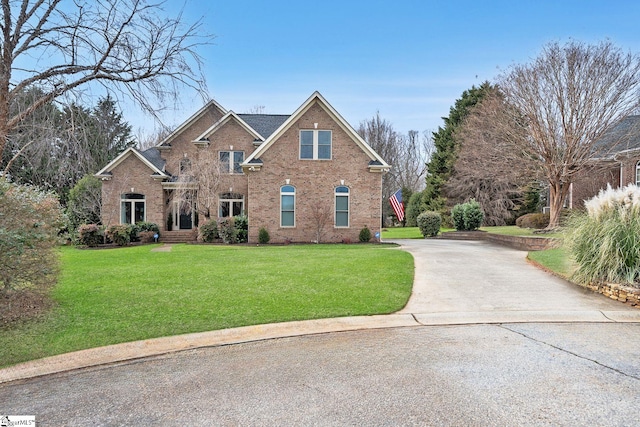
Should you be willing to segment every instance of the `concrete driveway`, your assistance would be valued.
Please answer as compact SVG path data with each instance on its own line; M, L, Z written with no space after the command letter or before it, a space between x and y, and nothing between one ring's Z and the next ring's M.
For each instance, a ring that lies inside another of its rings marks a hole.
M525 262L524 253L481 242L407 240L399 243L416 258L416 284L412 298L403 311L394 315L300 322L159 339L61 356L47 362L71 360L70 366L87 366L83 360L102 354L95 367L64 372L0 384L0 414L35 415L42 425L419 425L447 426L578 425L623 426L636 424L640 395L640 310L581 289L536 269ZM0 370L0 380L8 378L21 367ZM128 352L133 356L119 359L114 356ZM192 344L199 348L182 352Z

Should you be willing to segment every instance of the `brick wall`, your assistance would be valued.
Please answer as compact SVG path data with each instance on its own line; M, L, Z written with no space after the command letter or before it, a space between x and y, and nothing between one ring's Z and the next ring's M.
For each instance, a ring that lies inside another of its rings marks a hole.
M615 164L603 165L596 167L588 167L575 176L573 183L573 208L579 209L584 207L584 201L589 199L598 194L600 190L607 188L608 183L614 188L618 187L620 179L620 165L616 162Z
M256 242L260 227L267 228L273 243L288 241L299 242L311 242L316 240L316 225L313 217L318 208L328 209L330 213L321 241L328 242L339 242L345 240L357 242L360 230L367 225L373 234L380 231L382 174L369 172L368 163L370 159L330 115L316 102L269 148L262 154L263 165L261 171L249 172L249 197L251 205L248 211L249 219L249 242ZM314 129L317 122L317 130L332 130L332 160L299 160L299 130L304 129ZM288 183L296 188L295 228L280 228L280 188ZM334 228L335 188L343 183L350 189L349 228Z
M158 224L163 231L165 226L164 205L164 193L160 182L151 177L153 171L133 154L131 154L111 171L113 175L111 180L102 181L102 223L107 226L120 224L120 205L121 195L127 193L137 193L145 195L146 207L146 220Z

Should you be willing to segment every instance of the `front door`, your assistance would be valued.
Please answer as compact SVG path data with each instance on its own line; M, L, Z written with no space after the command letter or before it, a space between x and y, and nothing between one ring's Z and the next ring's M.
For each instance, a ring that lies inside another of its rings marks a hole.
M193 209L193 205L187 201L174 201L173 206L173 230L189 230L193 228L194 222L195 209Z

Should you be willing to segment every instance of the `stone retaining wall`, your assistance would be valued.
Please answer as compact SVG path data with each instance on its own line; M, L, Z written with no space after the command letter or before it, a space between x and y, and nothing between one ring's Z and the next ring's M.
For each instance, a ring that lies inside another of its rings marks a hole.
M591 284L585 285L585 287L594 291L602 294L612 299L622 302L628 302L633 306L640 305L640 289L622 285L610 283L602 283L600 284Z
M513 249L527 251L536 251L550 249L559 247L562 243L562 239L533 236L512 236L489 233L482 231L472 231L468 232L450 232L442 233L438 238L456 240L485 240L513 248Z

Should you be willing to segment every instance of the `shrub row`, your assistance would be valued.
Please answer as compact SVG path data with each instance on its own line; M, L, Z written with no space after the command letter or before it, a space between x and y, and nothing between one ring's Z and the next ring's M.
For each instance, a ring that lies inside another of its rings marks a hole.
M516 225L521 228L525 228L540 229L546 228L549 224L550 220L550 215L541 213L530 213L522 216L516 219Z
M240 215L232 218L225 218L220 220L219 222L213 219L208 221L199 227L199 240L206 243L211 243L220 240L224 243L232 244L233 243L246 243L248 240L248 218L244 215Z
M82 224L78 229L78 244L94 247L106 242L112 242L120 246L124 246L132 242L140 241L144 243L150 243L155 241L155 235L160 235L159 226L151 222L140 222L136 224L123 225L115 225L108 227L100 226L96 224Z

